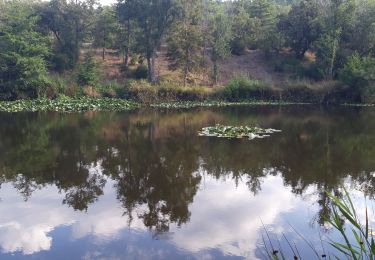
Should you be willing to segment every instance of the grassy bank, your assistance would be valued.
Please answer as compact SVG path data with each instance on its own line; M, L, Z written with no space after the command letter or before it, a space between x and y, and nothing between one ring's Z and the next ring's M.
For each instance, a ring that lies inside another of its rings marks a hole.
M52 95L46 95L39 99L33 100L0 101L0 111L12 112L27 111L63 111L67 112L96 110L107 111L117 111L134 109L139 106L150 106L156 108L165 108L169 109L178 108L211 107L258 105L318 104L336 104L370 106L375 104L375 97L365 92L360 92L355 89L346 86L336 81L329 81L317 83L302 81L295 81L289 82L282 88L275 88L261 81L251 79L241 76L236 76L224 86L209 87L205 86L182 86L170 81L161 81L155 84L151 84L144 80L129 81L122 84L112 83L105 86L95 87L82 87L62 86L51 91Z

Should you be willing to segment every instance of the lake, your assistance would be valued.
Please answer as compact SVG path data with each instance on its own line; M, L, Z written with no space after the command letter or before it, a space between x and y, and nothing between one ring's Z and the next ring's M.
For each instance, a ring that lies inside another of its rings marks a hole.
M63 114L55 113L0 113L0 259L266 259L264 240L269 247L281 248L290 260L296 253L307 259L313 259L318 257L308 244L313 246L319 255L338 253L325 241L341 239L325 221L324 216L330 209L330 202L325 191L341 194L344 186L350 191L359 214L364 216L366 204L372 207L375 190L375 108L333 107L305 106L263 106L204 108L184 110L142 109L130 112L94 112ZM226 139L211 137L200 137L196 134L201 128L218 124L230 125L254 125L282 130L264 139ZM372 209L371 224L375 224Z

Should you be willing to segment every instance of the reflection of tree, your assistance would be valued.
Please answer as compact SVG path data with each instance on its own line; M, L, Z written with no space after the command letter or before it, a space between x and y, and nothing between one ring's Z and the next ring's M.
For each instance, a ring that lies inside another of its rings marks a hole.
M87 210L89 204L93 203L97 200L99 196L103 195L103 189L105 185L106 181L102 176L94 174L89 176L87 180L77 185L70 188L66 191L65 198L62 203L72 206L76 210Z
M118 181L117 186L118 198L121 202L126 210L127 214L132 215L133 209L138 205L144 205L148 208L137 215L143 219L146 226L153 229L158 232L165 232L169 230L169 224L174 223L180 225L188 221L190 216L188 207L197 191L201 178L193 173L198 169L197 157L193 145L189 140L189 136L185 134L181 134L161 141L154 138L152 124L147 127L135 127L131 129L126 129L127 143L126 141L124 152L120 162L120 173L116 178Z
M279 174L294 193L303 195L309 186L315 185L321 210L318 214L318 222L323 223L322 215L327 213L329 201L324 192L336 190L337 186L350 176L353 184L358 186L368 195L374 196L375 178L371 175L375 168L373 157L375 153L374 114L371 110L357 111L351 110L323 112L313 109L288 107L280 108L237 108L183 112L122 114L118 113L99 113L59 115L55 114L0 114L0 148L0 164L1 182L10 182L27 200L35 190L54 184L65 197L63 202L76 210L85 210L101 196L108 177L114 181L118 199L130 219L136 213L146 226L158 232L168 231L171 224L181 225L189 221L190 215L189 209L201 181L199 170L203 170L218 179L234 179L236 183L245 182L254 194L260 191L264 177ZM217 123L244 124L255 122L261 126L282 129L283 133L275 135L267 139L250 141L203 138L195 136L199 128ZM94 171L95 166L101 170Z

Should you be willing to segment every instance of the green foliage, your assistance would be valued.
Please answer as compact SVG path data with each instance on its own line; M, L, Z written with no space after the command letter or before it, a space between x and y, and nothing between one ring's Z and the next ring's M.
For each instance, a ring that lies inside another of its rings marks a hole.
M258 48L263 50L267 55L274 49L278 50L282 45L282 40L281 36L277 30L277 14L276 9L272 2L268 0L253 0L249 5L251 21L253 29L253 39L254 43Z
M237 76L229 81L225 87L223 91L223 96L226 100L233 101L247 100L256 99L261 99L262 92L265 91L269 87L265 83L255 80L249 79L243 76Z
M73 67L78 63L80 52L83 42L91 31L95 14L94 8L97 1L95 0L79 0L75 1L57 0L52 0L45 5L42 5L39 11L41 17L40 24L41 28L48 35L52 34L54 38L52 43L53 47L51 62L53 66L57 71L61 71L74 68Z
M374 259L375 255L375 241L372 233L372 229L369 225L369 217L367 207L365 213L365 219L361 220L359 217L349 193L344 189L344 197L340 198L330 193L327 193L328 197L332 200L332 204L330 212L326 219L341 235L344 240L344 243L340 243L335 241L330 242L331 246L340 252L352 259ZM349 239L353 235L355 239L354 241ZM348 222L346 226L345 221Z
M358 93L361 99L360 102L374 102L375 82L375 58L369 57L364 57L362 58L356 53L348 59L348 60L343 69L341 69L339 74L341 81L350 86L354 89L354 92Z
M351 31L353 23L355 6L354 0L335 0L333 1L324 2L320 7L325 10L322 18L324 23L323 33L315 44L317 60L320 73L327 79L333 79L337 76L337 72L340 67L340 59L338 59L338 55L342 52L343 46L343 40L348 37L347 33Z
M281 30L285 37L287 46L290 46L295 53L298 58L303 58L306 51L310 50L314 42L320 37L322 29L322 24L319 6L316 1L304 0L294 5L290 11L287 16L282 17L278 24L279 30Z
M129 82L128 91L128 97L138 102L146 104L159 103L163 102L186 101L200 101L208 99L212 93L212 89L206 87L194 86L185 87L168 82L160 82L154 85L152 85L148 82L144 80L134 81Z
M369 57L365 57L361 58L358 53L356 53L350 57L344 67L340 72L340 79L345 83L352 87L363 88L370 86L375 87L375 58Z
M349 37L349 41L350 49L358 52L363 56L370 56L374 57L375 53L375 2L372 0L363 0L357 2L355 12L355 18L353 22L353 30Z
M210 21L211 39L211 45L212 49L211 54L211 59L213 63L213 77L215 85L218 81L219 77L219 62L230 54L230 42L232 38L231 27L231 23L228 16L222 9L218 9Z
M97 15L95 23L95 27L93 31L93 44L95 47L99 47L103 48L102 53L102 58L105 59L105 48L115 48L118 41L117 37L121 36L120 25L118 19L117 19L115 10L112 6L108 7L99 8L97 11Z
M85 86L98 87L100 82L101 77L100 75L99 68L99 64L96 62L92 53L89 52L85 54L84 62L83 63L79 65L78 70L77 79L77 83L78 85L83 87Z
M161 41L167 30L173 21L176 15L176 8L175 1L171 0L138 0L128 1L120 0L118 5L119 15L122 16L131 16L136 23L139 30L139 32L136 37L137 41L137 48L139 53L142 53L147 60L148 72L149 81L154 82L156 81L155 63L157 48L161 46Z
M246 49L250 42L252 34L252 31L250 15L247 11L243 3L241 2L236 2L234 5L233 10L229 13L237 18L232 22L232 29L233 37L230 44L232 54L237 55L241 55L245 53Z
M184 86L186 86L187 80L189 73L197 69L201 63L202 59L200 54L203 38L201 27L203 18L201 2L198 0L184 0L180 2L182 13L177 21L173 24L167 41L168 43L168 51L167 55L170 62L170 68L173 70L182 69L183 78L184 80Z
M47 77L47 69L46 58L48 54L47 39L40 34L36 29L36 25L38 18L34 13L33 1L16 1L6 2L6 4L1 6L0 29L0 99L35 98L43 95L48 84Z

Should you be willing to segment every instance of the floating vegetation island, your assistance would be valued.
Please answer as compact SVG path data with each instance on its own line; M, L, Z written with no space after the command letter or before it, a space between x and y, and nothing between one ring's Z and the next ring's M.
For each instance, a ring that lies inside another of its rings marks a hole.
M242 126L225 126L218 124L216 126L212 127L206 127L201 130L203 131L198 132L199 137L200 136L214 137L227 138L247 138L251 140L257 138L262 138L269 137L271 133L272 134L274 133L281 132L281 130L269 129L263 129L258 127Z
M41 111L49 111L70 112L93 111L124 111L134 109L139 106L135 103L120 99L100 98L101 99L93 98L83 98L77 99L63 98L60 99L50 100L49 99L27 100L22 100L6 102L0 102L0 111L4 112Z

